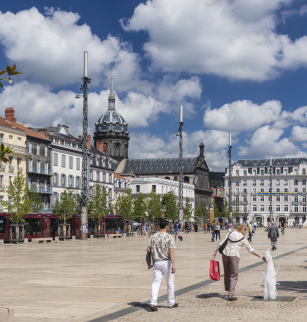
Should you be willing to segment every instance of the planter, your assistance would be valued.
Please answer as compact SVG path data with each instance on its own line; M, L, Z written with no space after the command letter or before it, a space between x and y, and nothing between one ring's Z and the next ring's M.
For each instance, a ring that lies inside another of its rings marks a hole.
M20 242L24 242L24 225L23 223L19 223L17 224L10 224L10 243L14 243L18 244Z
M58 227L58 236L60 240L61 240L61 239L65 241L66 239L70 239L70 233L71 229L70 224L59 224Z

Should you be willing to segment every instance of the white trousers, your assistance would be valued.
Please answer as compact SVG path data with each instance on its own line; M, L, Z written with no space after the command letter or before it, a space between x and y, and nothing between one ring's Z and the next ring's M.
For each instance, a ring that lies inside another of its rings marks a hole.
M174 274L171 273L172 269L172 265L171 260L164 260L162 261L156 261L153 266L154 276L151 292L151 296L150 305L157 305L157 303L158 293L163 276L164 274L166 278L167 288L167 292L168 302L169 306L173 306L175 304L174 293Z

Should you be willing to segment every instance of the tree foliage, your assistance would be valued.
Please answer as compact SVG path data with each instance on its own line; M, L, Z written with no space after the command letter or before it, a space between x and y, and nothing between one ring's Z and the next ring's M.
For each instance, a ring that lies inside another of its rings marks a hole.
M193 213L193 208L191 204L190 203L190 198L187 197L185 203L183 207L183 217L184 221L190 221L191 217L192 219Z
M153 188L151 192L148 196L147 202L148 208L148 215L150 219L155 220L156 220L161 217L162 213L162 205L160 196L156 194L156 192Z
M24 213L39 213L43 208L43 199L37 188L34 184L29 188L27 184L25 185L24 194Z
M177 198L174 192L172 191L170 191L163 195L162 200L162 206L164 209L165 210L164 215L165 218L174 222L175 221L178 219L178 205Z
M7 74L7 76L6 78L0 77L0 87L3 88L3 85L1 81L8 81L10 85L12 82L11 76L18 75L18 74L22 74L22 72L17 72L16 69L16 65L12 65L11 67L7 65L6 68L7 69L1 69L0 74L0 76Z
M12 153L12 149L9 147L5 147L3 143L0 146L0 160L1 164L2 162L6 164L9 160L10 159L6 158L6 154Z
M108 194L105 187L100 184L98 182L93 186L91 200L90 198L88 209L89 217L94 219L95 221L100 222L100 219L107 215L109 211L108 204Z
M209 213L209 212L206 206L203 202L199 202L201 203L195 207L195 216L198 217L202 217L206 220L208 219Z
M228 218L229 220L230 216L230 211L229 209L227 200L224 200L224 202L221 208L221 212L220 210L219 215L221 217Z
M135 219L135 215L133 209L133 205L132 192L130 188L129 188L125 190L124 194L118 197L115 207L117 216L118 215L122 215L126 220L131 220Z
M76 214L80 213L80 204L79 195L73 191L70 190L68 191L65 189L61 196L60 200L57 200L53 209L53 214L58 214L59 219L63 221L64 225L65 224L67 220L71 218L74 214Z
M148 207L146 197L141 193L140 193L137 198L133 200L133 210L135 219L141 218L141 212L142 212L142 218L145 218L145 215L148 211ZM143 207L141 211L141 209L141 204L143 204Z

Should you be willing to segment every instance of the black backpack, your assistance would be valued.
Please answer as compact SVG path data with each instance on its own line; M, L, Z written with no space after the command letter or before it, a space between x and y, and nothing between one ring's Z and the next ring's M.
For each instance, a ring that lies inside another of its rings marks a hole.
M231 241L229 238L229 237L231 233L229 233L228 237L222 245L220 246L219 251L220 254L223 254L223 252L228 242L229 241L233 243L236 243L241 241L246 237L244 237L241 239L237 241Z

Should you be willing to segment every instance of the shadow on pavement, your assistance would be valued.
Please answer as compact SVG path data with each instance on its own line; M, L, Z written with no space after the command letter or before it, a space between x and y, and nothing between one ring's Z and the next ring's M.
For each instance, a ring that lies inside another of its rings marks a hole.
M147 311L150 312L151 310L149 304L144 303L140 302L131 302L126 304L128 304L128 305L136 307L142 308Z
M215 298L220 298L226 300L228 300L228 297L224 295L222 295L218 293L208 293L206 294L202 294L195 296L198 298L204 299Z
M307 281L280 281L277 286L277 290L290 291L296 292L299 293L307 293Z

